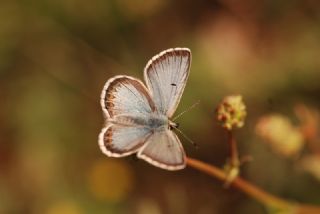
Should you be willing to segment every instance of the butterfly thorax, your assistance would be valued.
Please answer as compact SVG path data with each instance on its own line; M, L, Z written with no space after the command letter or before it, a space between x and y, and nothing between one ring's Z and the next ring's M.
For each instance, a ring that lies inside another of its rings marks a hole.
M166 129L171 129L172 126L177 127L177 124L170 121L169 120L167 116L153 113L149 115L134 115L136 116L129 115L120 115L118 116L114 119L110 121L109 122L126 126L134 126L132 125L144 126L149 129L153 130Z
M168 129L172 130L174 128L178 128L179 124L171 121L166 116L162 115L154 115L147 119L147 126L151 129Z
M151 116L146 119L146 126L151 129L155 130L158 129L162 129L168 127L169 123L169 121L167 117L163 115L156 114L152 114Z

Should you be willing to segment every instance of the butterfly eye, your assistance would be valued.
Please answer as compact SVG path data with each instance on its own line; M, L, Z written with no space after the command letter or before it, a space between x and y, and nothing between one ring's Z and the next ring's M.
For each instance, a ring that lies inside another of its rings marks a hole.
M175 128L179 128L179 123L173 123L173 122L169 124L169 130L171 130Z

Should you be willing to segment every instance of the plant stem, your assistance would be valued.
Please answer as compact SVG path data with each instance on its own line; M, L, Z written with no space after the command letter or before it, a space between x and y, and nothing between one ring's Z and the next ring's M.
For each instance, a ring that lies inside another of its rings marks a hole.
M297 214L320 214L320 207L301 204L296 203L285 200L266 192L258 187L239 177L236 177L231 184L233 186L245 193L256 200L260 202L268 207L279 209L279 210L292 211L294 210ZM218 179L222 181L226 181L228 175L222 170L217 167L208 164L192 158L187 158L187 164L188 166L198 170Z
M231 167L235 167L238 168L240 164L238 152L237 147L237 143L235 139L231 130L228 130L228 136L229 140L228 138L230 153L230 161Z

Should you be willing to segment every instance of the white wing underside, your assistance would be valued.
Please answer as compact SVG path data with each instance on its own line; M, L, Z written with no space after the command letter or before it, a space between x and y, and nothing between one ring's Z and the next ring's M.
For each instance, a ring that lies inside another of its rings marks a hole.
M191 60L191 53L189 49L185 48L177 48L164 51L152 58L147 64L144 71L144 76L147 86L150 91L152 97L158 111L167 116L171 118L175 111L180 100L188 78Z
M103 128L99 136L99 146L103 153L109 156L114 157L120 157L127 156L136 152L143 146L149 136L152 134L149 129L141 126L126 126L114 124L110 124L104 128Z
M143 159L152 164L158 167L169 170L176 170L184 168L186 163L184 150L176 134L169 130L165 130L153 133L147 140L145 144L139 151L137 157Z
M124 76L120 75L108 80L104 87L102 91L101 98L101 105L105 116L110 120L119 115L127 115L144 116L151 113L155 111L155 106L148 91L145 87L142 82L135 78L128 76Z
M106 127L103 128L99 136L99 146L103 153L109 156L118 157L126 156L136 152L143 146L148 136L151 135L151 131L146 127L136 124L135 121L139 118L145 118L153 112L155 111L155 107L150 95L144 85L137 79L127 76L117 76L109 80L108 80L103 89L101 96L101 104L103 112L107 119Z

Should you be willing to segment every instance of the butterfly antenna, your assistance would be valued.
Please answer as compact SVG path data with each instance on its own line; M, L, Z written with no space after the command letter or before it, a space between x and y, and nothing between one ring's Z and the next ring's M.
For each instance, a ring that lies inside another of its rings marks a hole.
M174 129L176 130L188 141L196 148L198 148L198 145L185 134L179 129L178 128L173 126Z
M175 117L171 120L174 121L184 114L185 113L189 111L199 104L200 102L200 100L199 100L192 105L180 113Z

